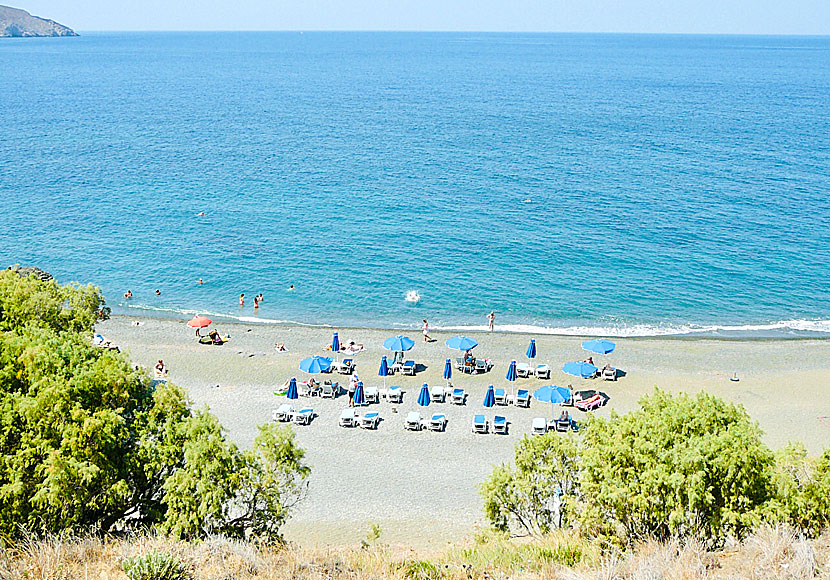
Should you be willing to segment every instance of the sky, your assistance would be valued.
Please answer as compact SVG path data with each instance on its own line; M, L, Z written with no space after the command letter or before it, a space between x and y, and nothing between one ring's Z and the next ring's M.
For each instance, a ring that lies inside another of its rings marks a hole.
M0 0L39 16L53 19L79 31L112 30L383 30L603 32L749 34L830 34L830 0L232 0Z

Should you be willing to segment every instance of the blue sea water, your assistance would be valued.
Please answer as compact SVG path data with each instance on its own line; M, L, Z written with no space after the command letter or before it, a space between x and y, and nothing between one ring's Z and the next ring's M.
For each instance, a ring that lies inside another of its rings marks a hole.
M0 52L0 264L36 264L62 280L99 284L116 313L182 315L198 312L247 319L254 316L251 298L260 291L266 296L257 318L301 323L416 328L424 317L435 327L483 326L487 312L495 310L499 329L618 335L701 332L712 334L830 334L830 37L767 37L432 33L91 33L67 39L2 39ZM403 299L410 289L421 295L417 304ZM250 299L242 311L236 304L241 291ZM120 297L129 288L135 296L129 303Z

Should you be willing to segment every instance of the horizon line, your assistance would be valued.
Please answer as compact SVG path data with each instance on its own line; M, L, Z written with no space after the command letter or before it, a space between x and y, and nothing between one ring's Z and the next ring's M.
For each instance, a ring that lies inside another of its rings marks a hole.
M606 31L546 30L495 30L409 29L297 29L91 29L73 28L75 32L96 33L100 32L145 33L232 33L236 32L255 33L268 33L272 32L289 33L415 33L438 34L562 34L585 35L689 36L755 36L804 37L821 38L830 37L830 33L737 32L666 32Z

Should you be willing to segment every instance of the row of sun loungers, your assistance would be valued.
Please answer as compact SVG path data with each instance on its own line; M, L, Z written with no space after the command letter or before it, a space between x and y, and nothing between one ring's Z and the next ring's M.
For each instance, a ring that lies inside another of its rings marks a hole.
M277 409L273 410L272 415L272 420L280 422L291 422L302 425L309 425L314 415L314 410L311 408L302 408L296 411L293 406L287 403L282 405Z
M419 431L425 428L432 431L445 431L447 423L447 419L446 415L439 413L434 414L427 420L422 419L420 414L416 411L411 411L407 416L404 423L404 428L407 430Z
M550 379L551 370L548 364L540 364L534 367L527 363L518 363L516 366L517 376L521 378L527 378L535 376L536 378L543 379Z
M340 427L360 427L366 429L376 429L380 420L379 412L368 412L361 416L355 409L346 409L341 412L339 423Z
M485 415L478 414L473 417L473 422L472 433L485 434L489 433L490 424ZM508 423L506 418L502 416L496 415L493 419L492 427L495 434L508 434Z
M549 421L544 418L534 418L532 422L532 434L539 435L552 431L565 432L572 430L577 430L577 424L572 418L564 419L557 419Z

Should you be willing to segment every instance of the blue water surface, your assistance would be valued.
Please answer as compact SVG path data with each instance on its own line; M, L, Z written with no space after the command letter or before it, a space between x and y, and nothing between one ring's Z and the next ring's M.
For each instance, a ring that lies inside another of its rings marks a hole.
M99 284L116 311L253 316L252 295L265 293L260 319L348 325L417 327L425 316L433 326L484 325L487 312L495 309L497 327L519 329L529 326L602 334L644 334L692 329L830 331L830 38L464 33L285 33L91 33L64 39L1 39L0 44L0 264L36 264L61 279ZM250 299L242 311L236 304L241 291ZM418 291L420 303L403 299L409 290ZM120 295L129 288L135 296L128 304Z

